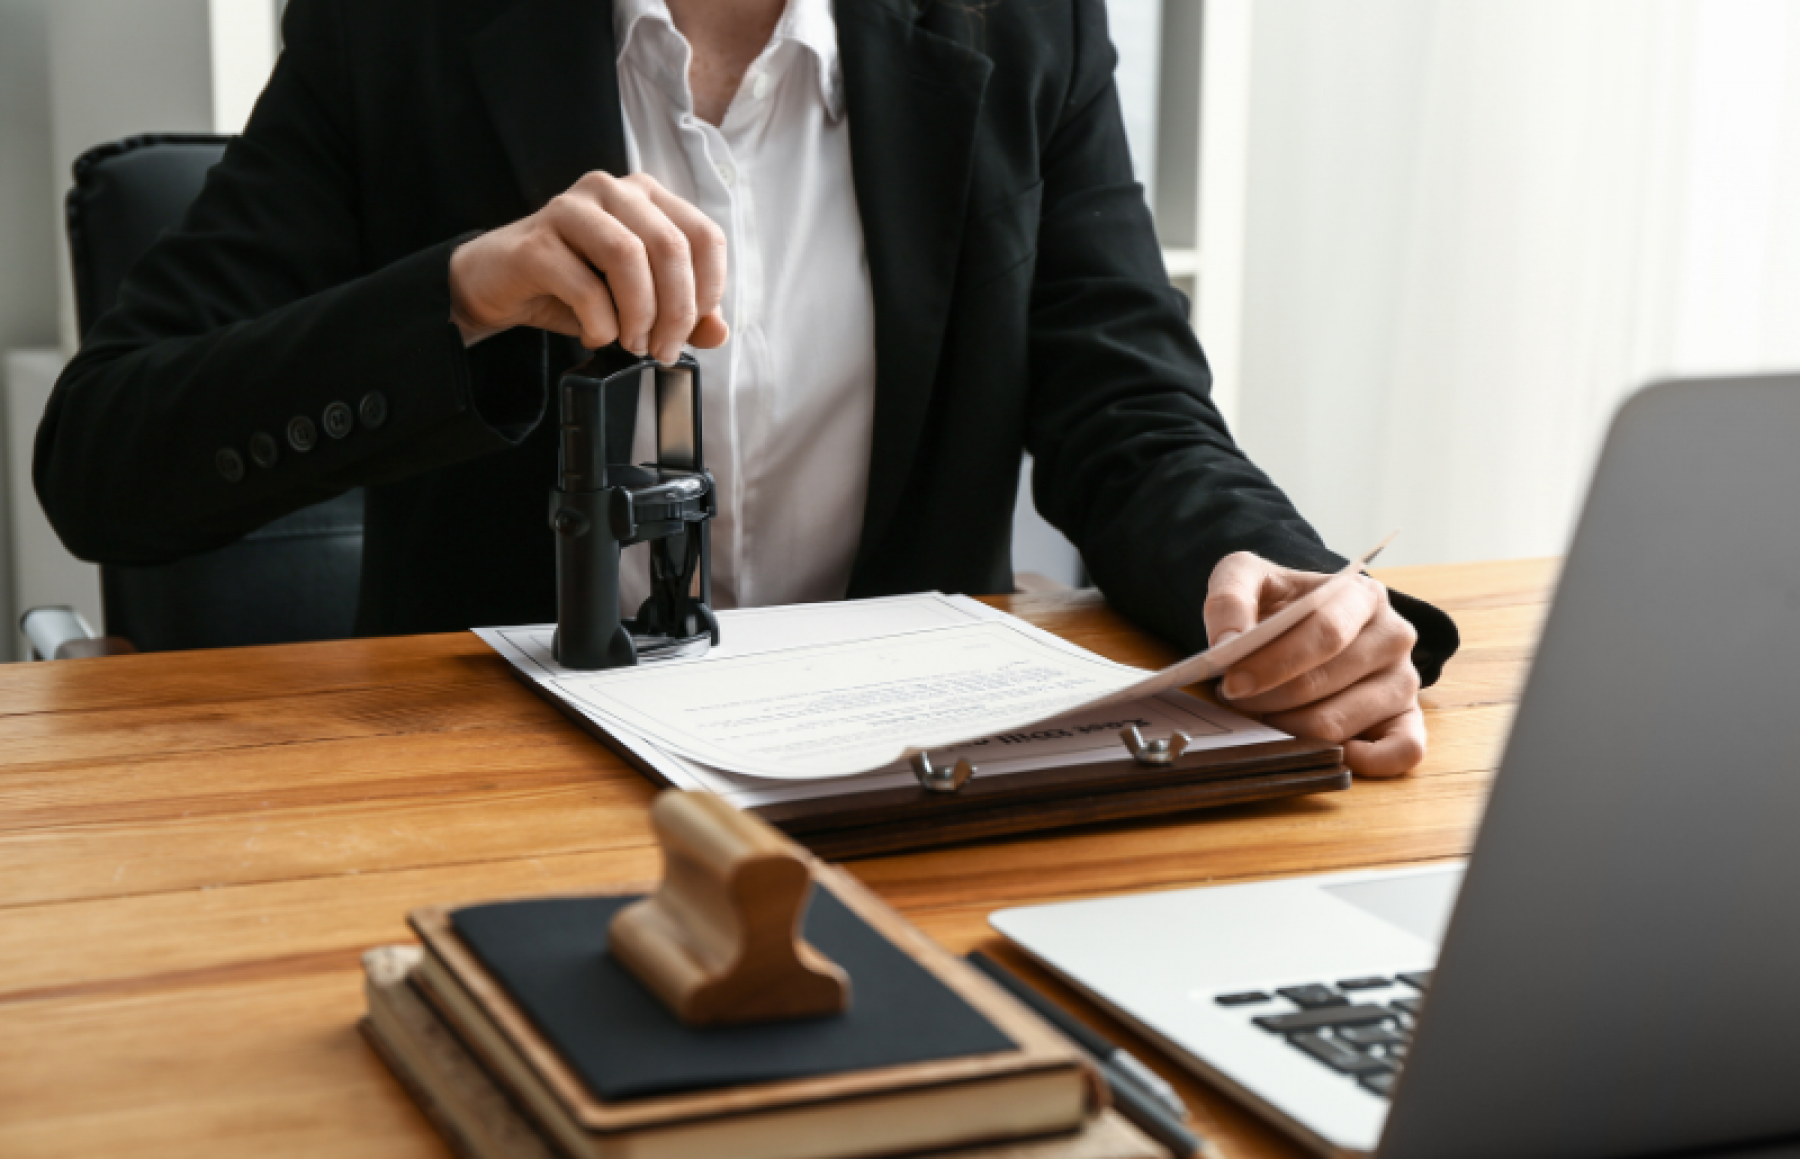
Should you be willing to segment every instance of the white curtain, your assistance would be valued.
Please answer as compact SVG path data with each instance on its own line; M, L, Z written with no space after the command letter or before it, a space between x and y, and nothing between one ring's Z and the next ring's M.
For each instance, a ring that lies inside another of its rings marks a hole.
M1341 551L1358 551L1394 527L1403 531L1385 561L1434 562L1558 553L1565 547L1605 425L1624 393L1652 378L1681 373L1800 368L1800 0L1255 0L1237 426L1242 440Z

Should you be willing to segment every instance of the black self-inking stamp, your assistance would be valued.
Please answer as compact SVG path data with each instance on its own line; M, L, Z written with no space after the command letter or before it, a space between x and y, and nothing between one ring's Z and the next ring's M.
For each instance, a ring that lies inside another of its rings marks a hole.
M686 353L671 367L634 356L614 345L564 374L558 387L561 427L559 486L551 494L550 523L556 534L558 622L553 644L555 659L565 667L585 670L632 666L641 660L699 653L719 642L719 626L711 609L709 520L717 513L714 481L702 462L701 371ZM650 554L650 595L633 620L620 616L620 566L623 547L645 543ZM630 465L630 448L640 397L647 395L654 407L657 451L654 463Z

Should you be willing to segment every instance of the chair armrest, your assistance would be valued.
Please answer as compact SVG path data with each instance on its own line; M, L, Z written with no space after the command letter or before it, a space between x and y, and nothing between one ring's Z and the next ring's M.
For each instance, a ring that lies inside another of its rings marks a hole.
M33 659L61 659L133 653L137 650L130 642L120 637L101 637L80 613L66 606L30 608L21 619L21 629L30 645Z

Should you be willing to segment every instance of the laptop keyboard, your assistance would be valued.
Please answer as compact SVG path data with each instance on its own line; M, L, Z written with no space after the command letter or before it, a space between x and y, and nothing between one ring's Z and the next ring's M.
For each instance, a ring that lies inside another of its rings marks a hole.
M1432 976L1430 971L1342 979L1333 984L1312 983L1264 991L1244 991L1217 995L1214 1000L1219 1006L1244 1010L1258 1027L1285 1038L1289 1045L1383 1098L1390 1097L1412 1041L1414 1025Z

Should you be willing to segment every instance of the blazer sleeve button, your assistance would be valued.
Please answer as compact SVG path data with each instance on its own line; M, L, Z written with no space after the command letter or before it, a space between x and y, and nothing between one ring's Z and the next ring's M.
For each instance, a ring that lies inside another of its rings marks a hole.
M234 449L227 447L217 451L215 457L215 466L219 474L226 482L234 484L241 481L245 473L245 464L240 454Z
M317 430L313 422L305 416L297 416L289 420L286 429L286 437L289 444L296 452L303 453L309 452L317 443Z
M265 469L272 468L279 460L279 447L274 438L263 432L255 432L249 442L249 452L251 460L259 467Z
M365 426L371 429L378 429L386 423L389 413L389 406L384 394L380 392L370 392L361 399L359 405L360 418Z
M343 439L352 432L355 420L353 412L347 404L339 401L328 404L322 415L324 431L333 439Z

